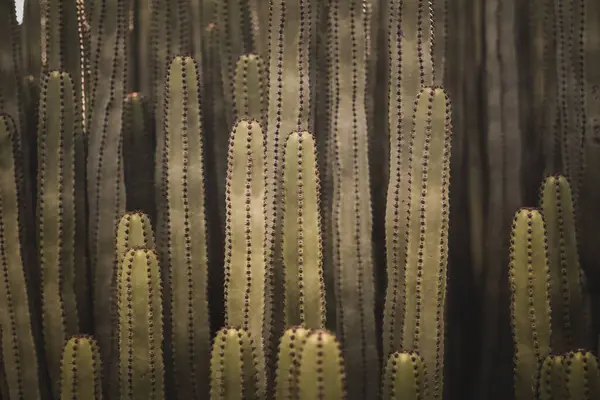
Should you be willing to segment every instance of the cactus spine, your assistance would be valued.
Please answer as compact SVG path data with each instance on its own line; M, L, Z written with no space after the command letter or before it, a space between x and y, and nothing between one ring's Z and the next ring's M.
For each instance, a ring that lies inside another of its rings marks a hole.
M60 382L60 367L63 348L68 338L79 331L75 288L76 284L76 267L81 269L80 260L76 259L75 245L76 229L75 172L76 137L81 133L75 105L74 91L69 74L53 71L45 79L40 104L38 133L38 187L39 257L42 287L42 317L44 328L44 341L53 392L57 395Z
M550 286L549 268L547 261L547 254L546 231L542 214L536 209L521 209L516 213L512 228L510 254L509 277L511 296L511 322L515 347L514 362L514 391L516 400L522 400L533 399L538 365L543 355L550 352L551 324L551 315L549 294Z
M162 291L159 267L156 253L152 250L139 247L128 251L123 259L118 283L119 347L120 375L120 391L122 400L137 400L146 399L159 400L164 399L164 369L162 348L163 333L162 310Z
M299 390L298 397L299 400L319 399L328 400L342 400L346 398L346 380L344 362L339 343L333 334L323 330L319 330L312 333L307 339L302 349L297 377Z
M390 356L385 369L383 381L383 400L391 400L395 399L408 400L423 400L428 398L426 382L426 368L423 359L417 354L413 352L408 353L400 352L396 352Z
M210 333L207 295L208 279L207 232L205 213L205 198L203 161L203 134L198 71L194 60L189 57L175 57L171 64L166 87L162 162L163 174L162 186L165 192L162 227L164 231L161 235L164 267L168 274L167 281L168 293L167 302L168 306L167 317L172 342L173 372L179 398L184 399L206 398L208 394L208 366L206 362L210 355Z
M230 138L226 192L226 234L225 279L226 325L247 329L254 341L257 353L260 385L265 383L265 369L264 350L267 326L265 318L266 299L268 295L266 286L269 276L266 269L265 254L265 173L263 139L262 129L256 121L242 120L237 123L233 129Z
M583 350L579 350L568 353L565 359L566 381L568 400L591 400L600 398L600 371L597 357L588 351Z
M293 327L286 330L281 338L277 361L275 398L278 400L294 400L298 399L298 370L303 347L312 331L301 327Z
M564 362L564 356L559 354L550 354L543 359L541 364L537 381L537 400L564 400L567 394L566 389L566 376Z
M101 367L101 360L97 342L89 336L78 335L71 337L65 345L62 356L61 373L60 400L102 400Z
M541 195L541 206L546 224L548 240L548 262L550 270L552 284L551 291L552 317L553 326L552 347L554 351L565 352L571 349L591 345L589 338L589 325L586 318L589 314L585 308L586 304L582 284L583 272L580 266L577 246L575 218L570 186L566 178L562 176L551 176L546 179L542 186Z
M264 62L260 56L253 54L249 54L240 56L237 62L235 71L234 92L234 102L236 121L243 119L249 119L258 121L262 127L266 127L265 110L265 96L266 78Z
M253 341L249 333L245 329L223 328L218 333L214 340L211 359L211 385L210 398L214 400L258 400L264 397L259 381L256 356Z
M323 275L321 229L319 199L320 185L317 167L315 140L309 132L291 133L287 140L284 160L283 227L283 262L285 278L285 326L301 325L311 329L323 329L325 325L325 299Z

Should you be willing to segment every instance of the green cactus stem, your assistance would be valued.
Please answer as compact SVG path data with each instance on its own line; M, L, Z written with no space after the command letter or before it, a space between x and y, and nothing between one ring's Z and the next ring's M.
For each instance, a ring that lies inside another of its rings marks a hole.
M539 369L539 373L537 379L537 391L536 389L537 400L564 400L566 397L566 374L564 362L564 356L559 354L548 354L542 361Z
M238 59L235 70L234 85L234 99L235 120L250 119L258 121L263 127L266 126L265 111L266 79L265 66L263 60L259 55L252 54L243 55Z
M589 351L581 350L568 353L564 361L566 373L567 400L592 400L600 398L600 370L597 357Z
M16 178L15 139L17 132L14 121L6 114L0 113L0 266L2 270L0 313L3 321L2 332L2 340L3 358L8 389L11 399L28 399L37 400L41 399L42 382L40 380L38 359L32 326L32 318L28 296L25 272L21 254L22 250L19 231L20 221L19 196Z
M237 123L231 132L228 162L226 193L226 234L225 279L226 325L246 328L255 341L260 385L265 383L265 368L264 349L268 326L265 320L265 312L268 296L266 284L270 278L265 260L265 172L263 138L263 132L257 121L243 120Z
M424 361L417 353L411 352L395 352L390 356L385 369L382 388L383 400L392 400L396 399L403 400L423 400L428 399L428 389L426 383L426 369Z
M92 337L83 335L78 335L70 338L65 345L62 356L61 373L60 400L102 400L101 367L101 363L100 354L97 343Z
M565 352L570 349L582 347L587 348L591 346L591 339L590 325L587 319L590 311L585 309L586 305L585 296L582 285L583 273L579 263L576 233L575 215L569 182L563 175L546 177L541 189L541 206L546 224L548 241L548 261L552 282L551 293L552 315L552 347L554 351Z
M82 134L76 110L73 85L68 74L53 71L44 80L39 111L38 168L38 191L39 257L42 288L42 315L45 347L53 392L57 396L60 382L60 367L63 348L68 338L79 331L75 286L77 282L76 277L76 270L86 266L77 265L83 260L77 260L75 251L76 225L75 168L76 136Z
M293 327L286 330L283 335L280 342L277 362L277 366L275 382L275 396L276 400L294 400L298 399L298 381L297 381L300 358L304 344L311 333L311 330L300 327Z
M332 333L323 330L319 330L312 333L307 339L302 349L298 370L297 383L299 389L298 394L298 400L320 399L325 400L342 400L346 399L346 379L344 361L341 351L340 344Z
M139 247L129 250L123 259L118 283L119 347L120 375L120 391L122 400L164 399L164 369L162 348L163 334L162 309L162 291L160 273L157 257L155 251Z
M320 190L320 183L317 169L316 146L313 136L307 132L291 133L287 140L284 158L283 212L283 262L285 279L284 310L285 326L299 325L312 329L325 329L325 302L322 257L321 221L319 198Z
M512 228L510 252L509 278L511 298L511 323L515 348L514 359L514 391L516 400L525 400L534 399L535 380L539 363L542 357L550 352L551 326L551 316L549 292L550 288L550 278L546 250L546 231L541 211L534 209L520 209L515 216Z
M219 331L214 340L211 358L211 371L210 376L211 382L210 399L215 400L258 400L264 398L264 393L259 382L256 357L254 344L250 334L244 329L224 328Z
M162 162L164 197L164 204L161 240L163 267L167 274L166 280L167 294L166 299L167 309L165 322L172 345L172 371L179 399L202 399L208 397L208 359L210 355L210 332L207 294L208 280L207 231L205 205L203 132L198 69L194 60L189 57L176 57L171 64L166 87Z

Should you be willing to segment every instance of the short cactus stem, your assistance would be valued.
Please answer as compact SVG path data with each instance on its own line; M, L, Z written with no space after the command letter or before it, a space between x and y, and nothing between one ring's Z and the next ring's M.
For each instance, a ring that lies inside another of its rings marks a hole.
M389 358L384 372L382 392L382 400L424 400L428 399L426 378L426 369L424 361L417 353L411 352L395 352Z
M306 340L301 353L297 379L299 388L298 395L298 400L310 400L314 399L331 400L342 400L346 399L346 381L344 361L341 351L340 344L332 333L323 330L313 331Z
M588 351L582 350L569 352L564 359L565 366L567 393L568 400L594 400L600 398L600 371L598 359L595 355Z
M512 228L510 252L509 278L511 297L511 323L515 347L514 362L514 391L516 400L534 400L535 381L540 360L546 354L550 353L551 323L551 315L549 294L550 286L550 280L547 256L546 230L541 212L536 209L521 209L516 213Z
M566 375L564 361L565 357L560 354L548 354L542 361L538 372L536 394L538 400L562 400L566 398Z
M299 132L290 134L287 140L284 159L283 214L283 261L285 280L285 326L301 325L311 329L323 329L325 325L325 300L322 259L321 220L319 199L320 183L317 169L316 146L313 136L307 132Z
M61 375L60 396L60 400L102 400L101 367L101 360L97 342L90 336L77 335L70 338L65 345L62 355Z
M275 382L275 396L276 400L298 400L298 371L301 353L304 345L311 331L302 327L293 327L287 329L281 338L279 348L277 360L277 366Z
M249 333L245 329L223 328L217 334L213 343L211 359L211 370L210 399L215 400L259 400L265 397L259 381L254 343Z

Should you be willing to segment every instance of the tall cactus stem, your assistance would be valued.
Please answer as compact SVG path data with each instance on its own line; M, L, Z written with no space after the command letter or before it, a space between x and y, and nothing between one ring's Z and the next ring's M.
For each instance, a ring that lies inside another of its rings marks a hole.
M264 127L266 127L266 75L264 62L260 56L253 54L241 55L236 64L234 82L234 103L235 117L236 121L243 119L250 119L258 121Z

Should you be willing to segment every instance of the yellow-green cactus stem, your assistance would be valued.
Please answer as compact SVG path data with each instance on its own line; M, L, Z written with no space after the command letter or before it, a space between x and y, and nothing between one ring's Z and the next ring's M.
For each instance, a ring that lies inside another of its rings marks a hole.
M264 349L268 326L265 320L265 312L268 295L266 283L270 277L267 270L265 258L265 172L263 138L263 131L257 121L243 120L237 123L231 132L230 141L226 190L226 215L225 290L226 326L237 326L247 330L254 340L256 349L260 385L265 383L265 368Z
M97 343L92 337L84 335L78 335L70 338L64 347L62 355L60 395L60 400L102 400L101 367L101 359Z
M509 277L511 300L511 321L514 346L514 391L516 400L534 400L535 381L540 360L544 355L549 353L551 348L551 316L549 292L550 288L550 278L547 257L547 245L545 224L541 212L536 209L519 209L513 221L510 245L510 254Z
M19 194L16 179L15 141L14 137L17 133L15 122L8 115L0 112L0 264L2 278L0 288L0 312L3 317L2 340L3 358L8 389L11 399L41 399L42 383L40 379L38 359L32 326L33 320L28 297L25 271L22 259L22 249L19 230L20 224Z
M167 273L166 280L166 320L167 332L171 345L167 355L179 399L202 399L208 397L208 362L211 343L207 297L208 278L207 229L205 210L206 197L204 179L204 133L202 125L200 82L196 63L191 57L174 57L170 67L166 85L163 142L161 159L163 198L164 209L160 226L163 230L159 242L164 269Z
M342 400L346 399L346 378L344 364L344 360L341 351L340 344L337 340L334 334L324 330L318 330L310 334L305 343L302 349L297 373L298 397L299 400L311 400L315 399L328 400Z
M600 398L600 371L598 359L595 355L588 351L584 350L577 350L567 354L564 361L565 366L567 393L566 399L571 400L594 400Z
M382 392L383 397L382 400L424 400L428 399L428 388L426 382L426 368L423 360L416 352L395 352L389 358L384 372Z
M264 398L264 392L259 381L254 343L251 336L245 329L224 328L219 331L214 339L211 358L210 387L210 399L215 400L259 400Z
M122 400L164 400L164 370L162 346L163 336L162 307L162 287L159 266L156 254L153 250L139 247L128 251L123 259L119 279L117 284L119 296L118 303L118 311L120 382L120 392Z
M44 78L40 102L38 132L38 211L37 215L39 228L38 239L41 282L43 335L53 394L57 396L60 383L60 367L63 347L69 337L79 332L79 327L75 287L79 281L76 277L76 271L87 267L76 256L76 245L84 245L84 243L76 243L76 200L75 179L76 137L82 134L76 106L74 89L68 74L54 71Z
M262 58L255 54L247 54L240 57L237 62L235 70L234 85L234 103L235 117L236 121L243 119L250 119L258 121L262 126L266 126L266 79L265 66Z
M538 373L536 395L538 400L564 400L567 394L566 389L566 384L565 357L560 354L550 354L542 359Z
M326 316L322 258L321 221L319 197L320 191L320 184L317 165L315 140L309 132L294 132L287 138L284 156L283 216L283 261L285 281L284 304L284 320L286 326L300 325L310 329L324 329Z
M312 331L299 326L287 329L281 338L278 352L275 382L275 396L276 400L294 400L298 399L298 371L300 359L303 347Z
M554 351L563 352L575 348L591 346L591 338L590 325L587 319L590 311L585 309L587 305L582 285L583 271L580 266L576 235L575 213L571 193L570 184L564 176L559 175L546 178L541 188L541 206L546 224L548 243L548 261L552 282L551 293L552 315L552 347Z

